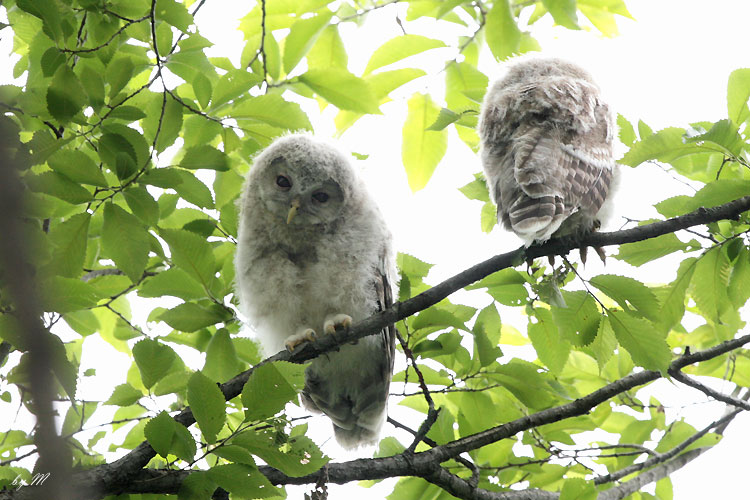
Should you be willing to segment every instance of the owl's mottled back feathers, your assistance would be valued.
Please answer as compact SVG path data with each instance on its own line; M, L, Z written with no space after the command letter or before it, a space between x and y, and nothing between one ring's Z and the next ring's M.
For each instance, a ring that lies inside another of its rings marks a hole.
M480 121L481 157L490 193L498 208L498 218L504 226L519 235L528 244L546 241L553 234L583 233L596 229L599 225L614 173L613 147L614 121L606 104L602 102L598 88L584 70L570 63L557 59L522 58L510 65L507 74L489 89L483 103Z

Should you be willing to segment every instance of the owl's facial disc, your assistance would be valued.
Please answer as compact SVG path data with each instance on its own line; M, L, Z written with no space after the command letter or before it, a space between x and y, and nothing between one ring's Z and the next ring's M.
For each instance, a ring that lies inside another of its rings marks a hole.
M338 217L344 202L344 194L339 184L314 165L298 165L288 162L281 156L271 161L262 181L261 194L266 208L290 226L314 225L329 222Z

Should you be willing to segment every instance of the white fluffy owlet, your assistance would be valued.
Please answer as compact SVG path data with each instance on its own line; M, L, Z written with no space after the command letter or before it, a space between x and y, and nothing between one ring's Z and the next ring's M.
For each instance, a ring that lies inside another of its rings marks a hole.
M288 135L275 141L256 158L246 181L241 199L237 250L235 260L237 289L241 310L253 327L266 354L272 354L286 347L290 349L303 342L364 319L391 305L396 274L391 235L375 203L345 156L332 146L305 135ZM375 443L386 417L386 408L393 365L395 330L393 324L380 332L314 359L307 369L302 399L308 410L325 413L332 420L337 441L346 448Z
M535 241L544 242L554 234L580 236L598 228L609 209L608 196L616 169L613 153L614 120L608 106L601 99L599 89L586 71L575 65L558 59L522 58L510 64L506 76L493 84L486 94L482 106L479 129L483 167L490 194L497 206L498 220L524 240L526 247Z

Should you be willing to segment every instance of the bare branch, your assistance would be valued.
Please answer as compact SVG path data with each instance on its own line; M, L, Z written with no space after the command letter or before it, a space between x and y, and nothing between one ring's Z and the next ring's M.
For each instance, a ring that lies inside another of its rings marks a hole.
M750 411L750 403L737 398L726 395L714 390L698 381L686 375L680 371L676 370L674 371L670 371L670 375L677 380L702 392L708 396L719 401L721 401L729 405Z

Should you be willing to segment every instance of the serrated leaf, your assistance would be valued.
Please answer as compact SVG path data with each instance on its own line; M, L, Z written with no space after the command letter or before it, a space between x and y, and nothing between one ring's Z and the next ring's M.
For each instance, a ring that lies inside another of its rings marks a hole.
M74 72L67 65L63 64L57 69L47 90L47 108L51 115L62 124L64 124L71 120L75 115L81 111L85 103L85 91Z
M231 116L236 119L243 118L248 118L262 122L273 126L292 131L299 130L313 130L308 118L297 103L288 102L278 95L274 94L267 94L265 95L249 98L234 107L231 111Z
M123 191L123 195L129 207L133 213L144 222L150 226L154 226L158 223L159 217L159 209L158 204L144 187L140 186L132 186Z
M213 308L205 308L193 302L186 302L166 311L159 315L159 319L165 322L172 327L178 330L186 332L194 332L202 328L213 325L231 318L223 309Z
M190 25L193 24L193 17L189 14L185 5L174 0L156 0L156 4L154 12L157 19L162 20L177 28L186 34ZM162 58L167 54L161 54Z
M120 56L111 60L106 69L105 80L110 86L109 93L109 98L112 99L124 88L133 76L135 69L132 59L128 56Z
M427 130L431 130L438 131L445 129L446 127L460 119L461 115L449 109L445 108L441 108L437 118L434 123L427 128Z
M45 193L65 201L72 204L80 204L89 202L92 198L92 194L87 189L72 181L65 176L56 172L49 171L34 175L29 175L25 176L26 184L31 191Z
M158 135L156 142L156 151L161 152L172 145L179 136L182 129L183 121L183 105L170 96L164 103L163 112L161 108L156 116L160 118L160 125L157 125Z
M653 292L641 282L631 278L623 276L611 275L599 275L591 279L590 283L618 303L624 310L628 311L634 308L641 314L647 318L655 321L659 318L660 310L659 304Z
M215 86L211 103L211 108L215 109L238 97L254 86L258 84L262 81L261 77L243 70L230 70L219 79Z
M284 47L283 64L285 72L289 75L302 58L307 54L330 21L334 13L326 9L322 12L312 17L297 20L292 25L284 43Z
M408 112L402 134L402 159L407 175L408 183L413 193L425 187L435 169L447 150L447 130L431 131L426 128L437 119L439 109L428 94L415 94L408 102Z
M262 420L273 416L283 409L286 403L296 398L297 393L304 386L304 366L297 365L286 362L274 362L256 367L243 388L241 397L245 412L245 420L254 421Z
M556 24L563 26L569 29L576 30L581 29L578 24L576 0L543 0L543 4L548 10L552 16Z
M225 153L209 145L204 144L187 149L185 155L180 163L180 167L192 170L199 169L208 169L220 171L225 171L229 170L229 159Z
M259 457L269 465L292 477L301 477L314 472L330 461L324 456L316 445L307 436L293 436L281 448L276 440L276 433L272 431L264 432L245 432L233 438L232 443L238 445Z
M618 113L617 118L617 123L619 130L619 138L622 143L629 147L633 145L636 141L636 137L634 129L631 123L622 115Z
M419 53L432 49L447 46L442 41L418 35L410 34L395 37L387 41L375 50L369 60L364 73L367 74L375 70Z
M521 37L521 33L517 25L508 0L496 0L486 17L485 32L487 44L497 60L503 60L514 54L519 52Z
M50 312L56 312L62 314L94 307L103 296L94 286L78 279L66 278L59 276L52 276L42 281L39 285L43 309Z
M212 336L206 348L206 361L202 371L207 377L216 382L224 382L229 380L241 371L241 364L228 330L225 328L219 328Z
M129 123L139 120L146 117L146 113L141 109L135 106L131 106L121 105L113 109L108 115L108 119L117 119L124 120Z
M564 308L551 306L551 312L562 338L567 339L573 346L585 346L590 344L596 336L600 321L602 316L593 298L586 291L578 291L572 292L562 291L564 301L568 306Z
M491 305L481 310L477 318L473 328L473 332L476 350L479 357L480 365L483 367L490 365L503 355L502 351L497 345L500 337L501 327L500 317L494 305L490 304Z
M663 162L670 163L683 157L701 153L706 153L698 146L683 142L683 138L685 134L685 130L680 128L673 128L664 129L654 134L649 135L645 137L641 134L642 140L633 144L629 151L624 155L620 162L628 166L634 167L646 161L655 159Z
M299 76L299 80L320 96L341 110L347 110L365 113L376 114L380 113L377 99L366 81L341 68L330 68L322 69L314 68Z
M126 383L127 384L121 384L115 387L110 397L102 404L108 405L125 406L129 406L136 403L144 395L141 391Z
M593 482L580 478L565 478L560 493L559 500L596 500L597 496L598 496L597 489Z
M138 295L142 297L153 297L172 296L180 298L187 301L206 297L206 293L198 282L182 269L178 268L171 268L159 273L155 276L147 279L138 289Z
M613 330L620 345L627 350L635 363L647 369L664 372L668 367L672 356L668 345L662 334L654 328L652 323L643 319L636 318L624 312L616 311L609 311L608 316Z
M328 25L322 32L313 46L307 54L307 59L308 67L338 67L346 69L348 61L348 56L337 25Z
M740 136L738 130L738 126L730 120L725 119L717 122L712 125L708 132L683 138L685 143L690 143L699 145L709 149L717 149L728 156L733 157L739 157L746 145Z
M714 247L699 258L696 264L694 273L691 280L690 293L696 304L706 317L718 323L722 315L730 305L727 289L731 270L731 265L721 247Z
M201 500L211 497L219 485L210 478L208 472L197 470L193 470L181 483L179 488L178 495L178 500ZM223 448L217 448L211 451L216 451Z
M191 82L195 96L203 109L207 107L211 99L213 92L213 87L211 81L203 73L197 73L193 78Z
M488 233L498 224L497 217L497 209L495 205L491 202L486 202L482 207L480 215L480 220L481 228L484 233Z
M469 199L473 200L477 200L485 202L489 202L489 192L485 181L482 177L478 177L473 181L465 185L458 190Z
M207 442L211 444L216 442L216 437L224 425L226 418L226 405L224 396L218 385L200 372L194 372L188 381L187 390L187 399L191 410Z
M161 237L169 244L173 264L186 272L200 283L206 290L210 289L210 285L214 279L215 265L215 258L210 244L203 238L191 232L171 229L165 229L160 232Z
M161 412L145 424L143 431L145 436L149 443L159 455L166 458L170 453L186 461L192 461L196 452L196 445L190 433L185 427L178 423L166 412Z
M91 215L85 212L73 216L60 224L52 226L49 231L49 240L54 249L51 265L58 275L75 278L81 275L87 248L89 223Z
M168 373L173 363L177 357L176 353L170 347L152 339L143 339L135 344L132 349L134 359L141 375L144 386L148 389Z
M672 232L658 237L637 242L624 244L619 247L619 251L615 258L622 260L634 266L640 266L645 263L662 257L678 251L684 251L688 249L688 245L679 240Z
M186 201L199 207L213 209L214 203L211 191L205 184L190 171L182 169L173 169L175 173L179 176L181 182L171 187Z
M99 168L89 156L80 151L67 149L58 151L48 158L47 163L53 170L62 174L73 181L86 184L107 188L108 184L104 176Z
M130 142L122 135L113 133L105 133L99 138L98 145L98 151L103 162L116 174L119 179L123 180L128 178L135 174L137 169L137 156L134 148Z
M608 317L604 317L600 323L596 338L590 346L599 367L600 372L603 371L605 366L614 353L614 352L618 345Z
M101 241L102 248L108 257L112 259L120 270L121 270L130 278L133 283L140 281L148 261L148 257L150 246L150 237L142 223L134 216L113 203L107 203L104 208L104 221L102 226Z
M546 365L553 372L559 374L566 364L571 348L570 343L559 335L558 330L552 315L549 310L541 308L536 308L534 315L536 322L530 321L527 329L528 335L540 361Z
M748 109L748 99L750 99L750 68L740 68L731 73L728 80L727 95L727 103L728 115L735 124L740 125L750 117L750 109Z
M260 473L257 467L253 467L243 464L226 464L212 467L207 473L211 480L238 498L266 498L282 496L282 491L272 485L264 475Z

